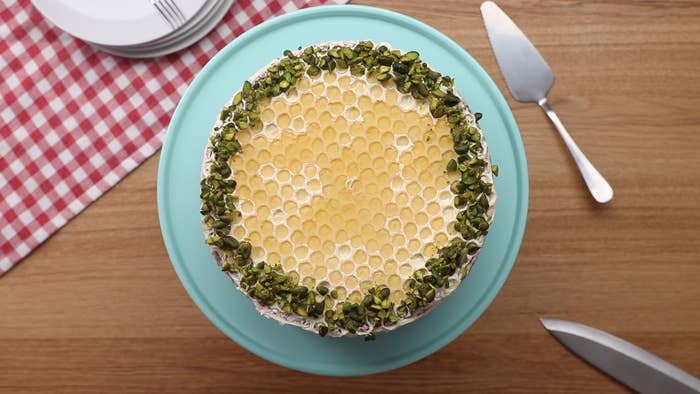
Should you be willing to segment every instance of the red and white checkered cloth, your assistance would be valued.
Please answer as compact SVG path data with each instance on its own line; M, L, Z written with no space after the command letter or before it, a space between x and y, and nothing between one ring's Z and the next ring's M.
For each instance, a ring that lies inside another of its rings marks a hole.
M241 33L271 16L314 5L344 2L348 0L237 0L220 25L205 38L190 48L160 59L140 61L119 58L100 52L53 26L26 0L0 0L0 276L72 218L160 148L171 114L192 78L216 52Z

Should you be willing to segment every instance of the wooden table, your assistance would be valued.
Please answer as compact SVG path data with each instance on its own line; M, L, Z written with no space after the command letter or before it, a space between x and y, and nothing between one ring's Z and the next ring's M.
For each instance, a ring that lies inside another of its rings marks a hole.
M625 389L568 352L543 330L536 317L553 316L587 323L626 338L700 376L700 110L700 2L619 1L615 2L541 1L526 0L501 4L548 59L558 79L550 99L577 141L615 188L615 198L609 206L599 207L590 199L567 151L543 113L536 106L517 103L508 97L522 132L529 163L531 195L527 231L515 268L495 302L467 332L438 352L410 366L373 376L353 378L324 378L288 370L258 358L229 340L206 319L186 294L169 263L158 226L155 183L158 157L153 157L0 280L0 392L271 392L434 392L621 392ZM464 46L507 92L487 40L476 1L366 1L428 22Z

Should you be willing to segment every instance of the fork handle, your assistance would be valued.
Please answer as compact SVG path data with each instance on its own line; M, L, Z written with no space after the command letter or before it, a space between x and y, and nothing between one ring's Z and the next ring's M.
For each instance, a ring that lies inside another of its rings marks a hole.
M539 105L549 117L567 146L575 161L593 198L599 203L607 203L613 198L613 190L606 180L587 158L577 145L566 129L560 119L551 107L545 97L538 101Z

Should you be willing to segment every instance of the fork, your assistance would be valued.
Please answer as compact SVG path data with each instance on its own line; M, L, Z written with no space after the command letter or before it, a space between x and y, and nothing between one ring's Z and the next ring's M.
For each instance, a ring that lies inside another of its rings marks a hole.
M175 0L151 0L151 3L157 10L163 18L171 27L171 28L175 29L183 25L187 20L185 16L174 1Z

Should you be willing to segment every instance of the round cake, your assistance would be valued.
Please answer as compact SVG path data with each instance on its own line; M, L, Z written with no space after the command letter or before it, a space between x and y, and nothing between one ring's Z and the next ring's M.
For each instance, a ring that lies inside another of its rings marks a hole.
M482 114L472 114L454 86L453 79L431 68L415 51L403 52L386 45L364 41L325 43L287 52L247 80L222 111L206 147L201 179L202 221L207 243L211 248L218 264L240 291L252 300L260 314L284 324L290 324L328 336L361 335L373 340L377 332L395 329L422 316L457 288L472 267L492 221L496 196L492 179L498 168L491 165L485 139L477 123Z

